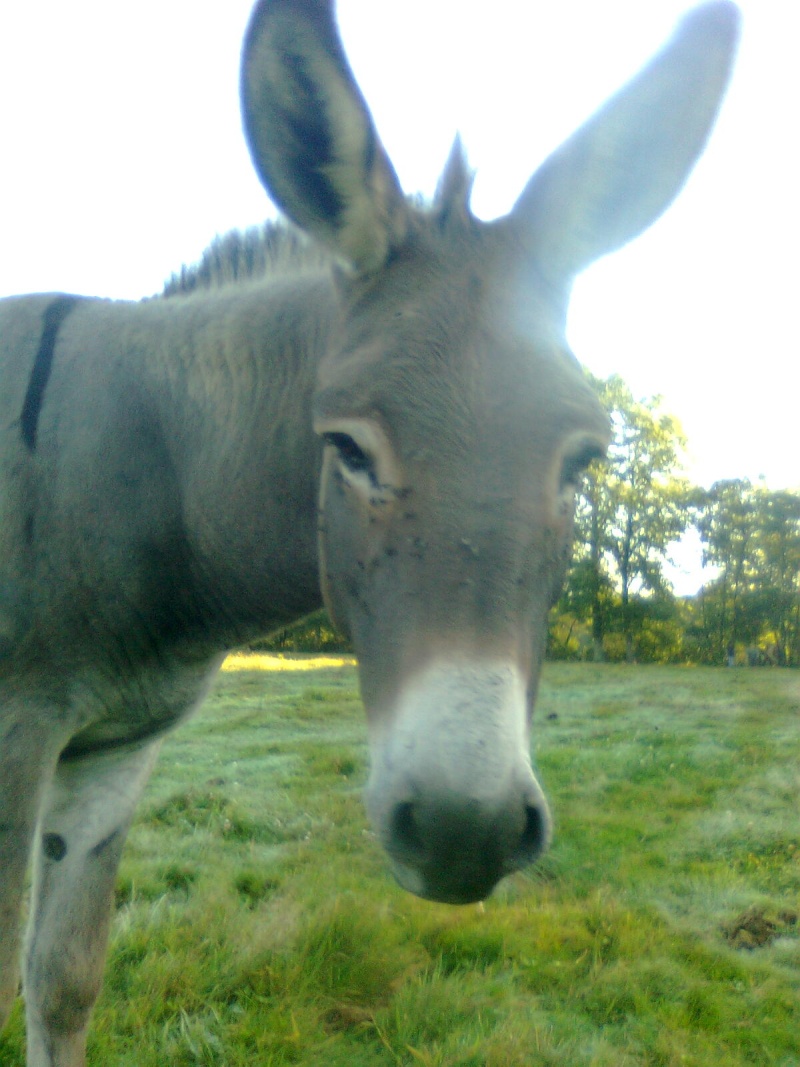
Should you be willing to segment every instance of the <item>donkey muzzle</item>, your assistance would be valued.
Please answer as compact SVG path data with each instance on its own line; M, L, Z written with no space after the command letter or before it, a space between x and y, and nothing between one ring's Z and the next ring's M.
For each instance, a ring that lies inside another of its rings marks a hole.
M401 886L421 897L461 905L484 899L502 877L533 862L547 848L552 830L547 803L530 766L525 685L515 666L492 662L478 665L432 665L416 676L401 694L388 718L372 734L372 771L366 794L367 809Z

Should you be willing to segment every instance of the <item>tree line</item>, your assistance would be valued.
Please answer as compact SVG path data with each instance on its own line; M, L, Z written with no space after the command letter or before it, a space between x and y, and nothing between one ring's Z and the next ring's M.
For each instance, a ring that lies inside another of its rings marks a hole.
M796 666L800 663L800 494L741 479L718 481L708 489L692 485L683 474L681 462L686 443L678 421L662 411L660 397L636 400L622 378L593 381L612 419L613 437L607 462L591 466L577 501L575 555L567 586L553 614L548 651L552 657L707 663L744 662ZM667 576L670 554L676 542L693 530L700 539L705 580L696 596L676 598Z
M547 650L551 658L719 664L736 663L800 666L800 494L741 479L718 481L709 490L693 485L684 475L681 461L687 443L677 419L663 411L661 397L637 400L621 377L591 380L611 417L613 436L607 460L591 465L577 498L574 559L564 591L552 613ZM676 597L668 577L670 556L677 541L693 531L700 539L705 579L700 590L692 597ZM345 648L323 611L259 645L285 652Z

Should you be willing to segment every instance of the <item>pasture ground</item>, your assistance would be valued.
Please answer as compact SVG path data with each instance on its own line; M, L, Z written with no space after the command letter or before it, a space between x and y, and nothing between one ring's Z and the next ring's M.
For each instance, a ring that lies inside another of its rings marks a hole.
M414 1067L800 1067L800 675L793 672L554 664L547 666L535 721L536 761L556 816L556 844L537 871L511 879L482 907L450 908L419 901L394 887L363 813L359 793L366 776L365 732L353 666L303 671L228 670L201 715L169 739L129 840L123 864L107 976L90 1037L89 1063L95 1067L284 1067ZM22 1067L22 1012L19 1003L0 1043L1 1067Z

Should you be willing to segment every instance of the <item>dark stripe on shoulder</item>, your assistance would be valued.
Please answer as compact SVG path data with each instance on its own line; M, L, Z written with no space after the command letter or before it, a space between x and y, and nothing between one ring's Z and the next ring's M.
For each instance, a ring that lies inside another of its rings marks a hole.
M61 325L81 298L73 296L60 296L52 301L44 311L42 333L38 350L35 357L22 410L21 419L22 438L30 452L35 451L39 419L46 389L51 373L56 340Z

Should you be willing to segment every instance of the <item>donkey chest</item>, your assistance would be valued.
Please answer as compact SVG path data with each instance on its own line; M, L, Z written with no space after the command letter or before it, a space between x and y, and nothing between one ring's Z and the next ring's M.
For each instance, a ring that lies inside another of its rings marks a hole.
M165 660L115 670L108 664L78 672L66 688L66 698L75 717L85 724L73 737L64 754L65 758L76 758L89 753L123 747L145 741L167 732L193 713L209 691L223 657L218 655L195 663L170 662Z

